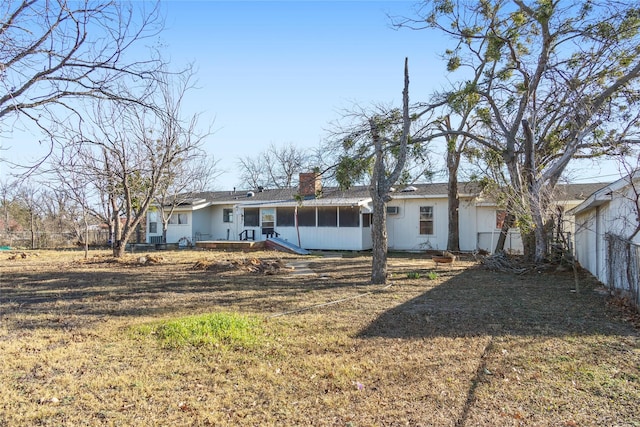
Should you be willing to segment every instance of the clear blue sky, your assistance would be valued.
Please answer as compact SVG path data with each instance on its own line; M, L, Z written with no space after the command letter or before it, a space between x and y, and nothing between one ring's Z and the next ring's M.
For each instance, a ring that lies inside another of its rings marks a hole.
M388 15L412 16L414 1L173 1L163 2L163 10L166 15L166 28L160 37L175 69L191 61L197 66L198 88L189 95L190 114L200 113L203 127L213 122L214 133L207 140L206 149L214 155L224 173L211 189L230 189L238 184L237 162L239 157L255 156L272 144L279 145L292 143L301 147L315 147L323 140L331 123L341 117L341 112L356 104L365 107L378 103L400 105L403 80L403 59L408 56L411 80L410 95L412 101L426 101L429 95L446 83L447 74L440 54L451 44L431 31L392 30ZM25 162L34 152L33 145L4 140L3 146L11 148L2 155L11 160ZM590 165L573 176L583 176L585 181L617 179L605 177ZM0 176L7 171L5 165L0 171Z
M162 37L169 46L174 63L193 61L198 65L200 89L193 93L191 99L196 110L204 112L203 118L215 119L215 133L210 139L208 146L227 173L220 178L220 187L229 188L237 184L236 166L238 157L256 155L272 143L278 145L292 143L302 147L317 146L325 136L330 123L340 117L341 111L352 107L354 102L365 107L375 103L392 103L400 105L403 80L404 57L409 57L412 99L426 99L435 82L443 78L444 65L438 60L439 48L427 32L398 31L391 28L388 15L408 15L414 2L348 1L223 2L219 1L173 2L165 4L167 12L167 31Z

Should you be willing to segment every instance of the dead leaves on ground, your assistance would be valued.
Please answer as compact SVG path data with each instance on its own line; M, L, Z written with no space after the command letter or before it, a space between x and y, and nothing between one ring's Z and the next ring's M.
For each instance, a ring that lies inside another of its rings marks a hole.
M253 258L248 259L216 261L207 259L198 260L191 268L193 270L203 270L215 273L233 271L237 271L271 275L277 274L283 271L289 271L294 268L286 265L283 260L278 259L274 260Z
M12 252L14 253L10 253L9 257L6 259L11 260L25 259L31 256L40 256L36 253L34 253L30 254L26 252Z

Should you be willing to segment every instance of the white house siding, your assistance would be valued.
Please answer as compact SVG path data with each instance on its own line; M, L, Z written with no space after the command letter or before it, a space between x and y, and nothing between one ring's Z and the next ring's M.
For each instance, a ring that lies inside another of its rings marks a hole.
M448 216L447 211L447 203L446 199L423 199L396 199L391 201L388 206L397 206L399 210L398 214L391 215L387 215L388 250L407 251L442 250L446 249L448 236L447 233ZM429 235L420 235L420 206L433 206L433 234Z
M371 249L362 246L362 240L363 228L359 227L300 227L301 246L306 249L312 249L321 250L325 249L332 250L358 250ZM295 240L291 240L292 243L297 244L297 236ZM365 234L369 229L365 229Z
M372 249L373 245L373 240L371 232L372 231L370 227L364 227L360 230L362 230L361 237L361 243L360 247L363 248L360 250L367 250Z
M599 260L606 260L606 247L604 237L602 216L608 209L599 206L592 209L578 213L575 217L575 239L576 257L581 266L589 271L601 281L606 282L606 267L604 262Z
M606 234L611 233L626 239L630 239L634 229L638 223L637 209L634 192L630 184L631 176L627 176L598 190L592 194L583 202L572 210L570 214L574 215L575 227L575 250L576 258L582 266L604 283L614 287L614 284L608 283L608 270L607 247ZM633 240L638 244L640 236L636 236ZM637 182L638 177L633 175L633 180Z
M477 225L476 220L477 210L474 199L460 199L459 214L459 239L460 249L463 251L472 251L477 249Z
M241 225L242 217L238 214L239 210L234 205L231 204L227 205L215 205L207 207L208 211L210 230L209 237L200 240L239 240L239 231L238 229ZM232 222L224 222L224 216L223 214L225 209L232 209L233 211Z
M279 234L279 238L296 245L309 250L364 250L371 249L370 228L352 227L299 227L300 240L298 242L298 233L295 227L283 226L276 226L275 231ZM262 235L260 228L251 227L246 229L251 230L255 230L255 236L256 240L265 240L266 236Z
M497 226L497 212L499 209L494 205L476 206L477 235L477 249L485 250L492 253L494 250L501 231ZM510 229L506 239L504 248L507 252L520 254L523 253L523 243L518 229Z
M211 240L211 226L210 213L211 207L207 207L192 212L192 234L190 237L191 243L199 240Z
M638 221L633 191L627 184L607 194L599 194L594 206L583 209L578 209L575 216L575 240L576 256L579 263L601 281L606 283L608 279L607 250L606 234L610 233L625 238L630 238ZM640 244L640 236L635 236L633 240L635 244Z
M193 221L193 217L192 212L188 211L181 211L175 210L173 215L181 214L185 214L187 217L187 224L169 224L167 231L167 243L172 243L179 242L183 238L188 238L191 242L193 238L192 225Z

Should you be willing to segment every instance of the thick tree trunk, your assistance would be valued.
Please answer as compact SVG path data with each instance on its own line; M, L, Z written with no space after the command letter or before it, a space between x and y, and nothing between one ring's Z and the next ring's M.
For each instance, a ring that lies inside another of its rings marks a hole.
M126 251L126 245L127 239L121 239L117 241L116 245L114 245L113 250L113 256L116 258L120 258L124 256Z
M547 236L543 213L545 211L538 189L532 196L531 208L534 225L535 246L534 253L534 260L537 264L541 262L546 258L548 246L547 243Z
M371 230L372 234L372 269L371 280L372 284L385 284L388 274L387 267L388 237L386 227L386 204L382 198L377 198L373 203L372 226Z

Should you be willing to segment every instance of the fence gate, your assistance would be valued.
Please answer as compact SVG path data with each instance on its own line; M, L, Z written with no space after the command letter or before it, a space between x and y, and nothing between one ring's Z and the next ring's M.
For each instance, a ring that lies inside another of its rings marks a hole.
M608 233L604 236L607 243L606 261L608 266L607 277L607 286L613 290L620 291L624 294L630 297L637 310L640 310L640 246L613 234Z

